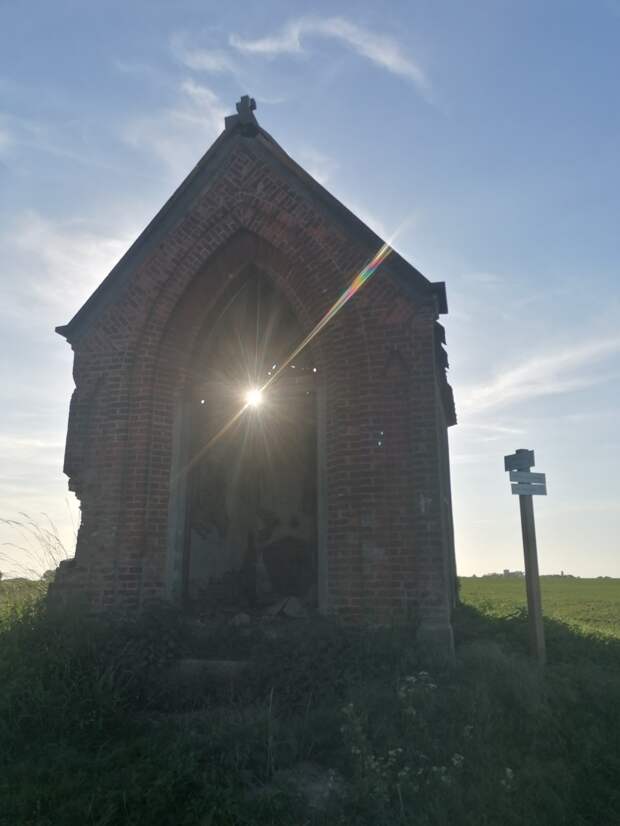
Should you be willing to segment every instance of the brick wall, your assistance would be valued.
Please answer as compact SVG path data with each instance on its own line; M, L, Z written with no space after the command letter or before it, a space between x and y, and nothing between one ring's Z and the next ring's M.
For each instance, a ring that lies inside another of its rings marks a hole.
M192 356L211 320L242 270L253 263L270 276L292 306L304 331L310 331L376 250L338 220L299 182L277 166L257 139L235 135L192 204L89 320L70 336L75 353L74 375L76 387L71 404L65 462L70 487L81 501L82 517L75 560L61 566L54 592L58 598L71 593L82 593L96 609L136 609L149 599L170 593L166 582L174 418L187 389ZM327 610L349 618L382 618L414 611L431 623L448 623L454 571L442 524L442 444L446 423L441 410L444 375L435 355L436 302L431 290L414 301L390 271L389 261L319 335L312 345L325 400L325 439Z

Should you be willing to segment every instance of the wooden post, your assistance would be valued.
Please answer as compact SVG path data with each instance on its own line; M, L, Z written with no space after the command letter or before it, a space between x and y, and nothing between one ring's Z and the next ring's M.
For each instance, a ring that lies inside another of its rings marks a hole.
M545 473L533 473L531 469L535 463L534 450L518 449L515 453L504 457L504 469L509 473L512 494L519 496L524 555L530 643L530 654L537 659L540 665L545 665L546 657L536 540L532 495L547 495L546 478Z
M544 665L546 660L546 651L543 622L535 527L532 495L519 495L522 533L524 553L530 644L530 654L537 659L540 665Z

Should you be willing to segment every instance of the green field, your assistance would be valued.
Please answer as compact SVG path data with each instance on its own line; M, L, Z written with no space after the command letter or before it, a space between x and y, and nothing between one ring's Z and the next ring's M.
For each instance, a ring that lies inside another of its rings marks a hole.
M564 624L579 633L620 638L620 579L606 578L591 579L554 576L542 576L541 587L544 616ZM526 607L525 579L513 577L494 576L490 577L461 577L461 598L464 603L473 607L488 617L508 618Z

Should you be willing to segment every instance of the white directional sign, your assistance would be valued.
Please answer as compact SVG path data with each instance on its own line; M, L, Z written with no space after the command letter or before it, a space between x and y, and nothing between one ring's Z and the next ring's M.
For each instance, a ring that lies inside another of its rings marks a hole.
M547 495L546 484L534 484L520 483L511 485L512 494L517 495Z
M541 473L526 471L510 471L509 478L511 482L521 482L533 484L545 484L546 480L545 474Z
M512 494L522 496L543 495L547 495L546 482L546 477L544 473L532 472L531 468L534 463L534 451L522 449L513 454L505 457L504 463L506 469L509 473Z
M521 496L526 495L547 495L546 482L546 477L544 473L532 472L528 470L511 470L509 473L512 494Z

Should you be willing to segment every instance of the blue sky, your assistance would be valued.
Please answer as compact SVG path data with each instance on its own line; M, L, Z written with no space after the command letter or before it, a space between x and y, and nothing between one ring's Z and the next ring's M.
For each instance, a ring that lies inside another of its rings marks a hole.
M61 472L68 404L72 388L70 347L52 329L68 321L215 138L241 93L256 97L259 121L296 160L382 235L407 222L394 246L431 280L446 280L450 314L444 318L459 425L450 432L458 567L462 574L523 567L517 504L503 470L503 455L521 447L536 449L537 469L547 472L549 496L535 500L541 572L620 576L620 437L616 420L620 397L619 150L620 4L619 0L434 2L351 3L110 1L0 2L0 327L2 331L0 447L0 517L49 513L69 544L78 511ZM33 566L25 554L4 548L13 560L0 560L0 571ZM16 541L15 533L0 524L0 541Z

